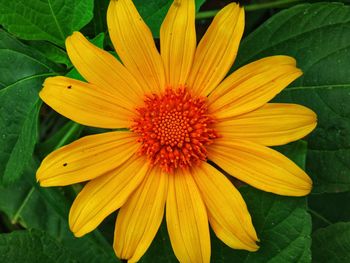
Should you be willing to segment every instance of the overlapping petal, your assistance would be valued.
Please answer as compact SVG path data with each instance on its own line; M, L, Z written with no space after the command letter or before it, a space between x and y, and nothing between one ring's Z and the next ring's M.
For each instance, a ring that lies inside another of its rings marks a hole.
M246 205L242 197L230 181L220 172L218 170L207 163L203 163L200 167L194 167L193 176L200 191L208 212L208 215L211 226L217 236L225 243L229 246L236 249L244 249L250 251L256 251L259 247L255 244L258 239L249 213Z
M178 169L175 174L169 174L169 180L168 195L166 205L166 216L167 226L171 243L176 256L180 262L210 262L210 252L211 254L208 220L206 209L199 191L191 174L186 170Z
M71 36L66 39L66 46L69 57L75 67L84 78L89 82L98 86L100 90L104 90L109 93L113 93L116 98L118 98L118 105L122 106L131 107L133 108L138 102L142 101L144 95L142 89L135 79L119 61L108 52L95 46L91 43L79 32L74 32Z
M134 76L140 85L142 85L144 92L148 93L153 92L158 92L164 89L165 80L163 63L155 45L151 32L148 27L144 22L131 0L111 0L107 12L107 21L109 29L109 33L113 44L117 52L123 63Z
M164 64L166 76L166 84L176 88L180 85L184 85L185 84L191 69L195 52L196 46L195 17L195 5L194 1L184 0L175 0L171 6L161 26L160 35L161 54Z
M160 168L155 167L150 172L137 189L119 211L116 223L114 238L114 248L118 257L123 259L127 259L130 262L137 262L149 247L157 232L163 217L167 193L168 179L168 175L161 172Z
M134 113L133 108L127 108L129 105L119 98L95 85L64 77L59 76L47 78L39 95L42 100L60 114L76 122L84 125L102 128L124 128L130 126Z
M71 229L75 236L80 237L93 230L110 214L120 208L127 200L130 195L138 187L149 171L149 165L144 157L133 156L131 158L118 168L105 174L104 175L89 182L85 185L83 189L78 195L72 205L69 216L69 224Z
M113 170L120 166L136 152L138 147L136 140L135 134L128 132L110 132L102 134L86 136L49 154L42 162L36 174L37 179L42 186L60 186L72 184L93 179Z
M237 53L240 41L242 37L244 29L244 10L235 3L231 3L222 9L216 16L200 42L197 48L192 69L188 81L188 85L195 94L206 96L219 84L229 71L233 63Z
M242 139L254 142L268 146L282 145L302 138L311 132L316 127L317 121L317 116L313 111L303 106L294 104L286 104L270 103L254 111L218 122L215 127L221 136L228 140Z
M287 56L272 56L251 63L237 70L224 80L208 97L211 112L219 119L223 119L228 118L249 112L262 106L268 102L293 81L297 78L302 75L301 70L296 67L295 59Z
M208 158L214 162L227 172L238 179L259 189L281 195L294 196L303 196L309 193L312 187L312 181L306 173L294 163L286 157L280 153L267 147L252 142L241 140L227 140L223 138L217 140L215 144L208 146Z

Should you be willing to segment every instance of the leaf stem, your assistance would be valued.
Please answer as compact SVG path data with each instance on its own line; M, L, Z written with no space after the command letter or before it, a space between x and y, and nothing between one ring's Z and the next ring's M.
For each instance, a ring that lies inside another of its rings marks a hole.
M315 217L319 219L328 225L332 225L333 223L317 212L309 208L308 207L308 213L309 211L311 215L312 214Z
M18 221L18 219L22 211L30 199L33 193L34 193L35 187L33 186L28 193L25 198L21 205L18 209L15 214L11 220L12 225L13 224L16 224Z
M73 122L72 122L71 126L67 132L61 139L56 146L55 149L57 149L61 147L66 144L70 137L76 132L80 129L81 125L77 123Z
M302 2L305 0L276 0L276 1L265 3L248 5L244 7L245 11L254 11L266 9L273 8L277 8L282 7L286 5L294 3Z
M254 4L244 6L245 11L249 12L252 11L262 10L266 9L283 7L283 6L294 3L302 2L305 0L279 0L275 1L266 3ZM205 19L214 17L220 10L208 10L210 11L205 11L197 13L196 18L197 19Z

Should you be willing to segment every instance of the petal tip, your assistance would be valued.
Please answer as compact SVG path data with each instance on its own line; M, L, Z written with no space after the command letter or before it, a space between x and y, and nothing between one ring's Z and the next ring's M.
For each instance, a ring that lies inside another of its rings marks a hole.
M313 187L313 183L310 177L309 176L305 176L307 177L304 177L304 184L299 186L299 188L294 190L290 195L291 196L301 197L310 194L310 191L311 193Z
M37 171L36 176L36 183L39 183L40 186L42 186L42 181L39 174L38 173Z
M37 183L39 183L40 187L48 187L57 186L56 184L52 184L52 181L50 184L50 180L46 180L45 178L37 178Z
M80 237L84 235L81 233L81 229L77 228L77 219L76 215L71 207L69 214L68 219L68 221L69 227L71 231L75 237Z
M73 230L72 227L70 227L71 231L74 236L74 237L79 238L85 235L86 233L83 232L79 230Z
M250 247L250 249L248 249L248 251L253 252L255 252L259 250L260 248L260 246L255 243L251 245L253 246Z
M72 33L72 34L67 37L66 36L65 43L66 49L67 47L70 43L71 40L72 42L72 38L76 37L79 32L75 31Z
M303 75L303 73L302 69L298 68L297 69L297 73L299 78L301 75Z

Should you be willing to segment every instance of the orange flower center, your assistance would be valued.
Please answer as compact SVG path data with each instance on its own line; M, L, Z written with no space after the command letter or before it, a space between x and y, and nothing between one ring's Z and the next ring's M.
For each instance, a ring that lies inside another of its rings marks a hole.
M171 173L177 168L185 168L206 160L207 156L207 151L205 146L211 144L218 135L216 131L212 127L215 121L213 117L208 114L208 109L205 97L194 97L183 87L177 90L168 89L161 95L155 95L147 96L143 107L137 109L139 115L135 120L131 129L139 135L139 141L142 145L139 153L147 155L153 165L158 164L166 172Z

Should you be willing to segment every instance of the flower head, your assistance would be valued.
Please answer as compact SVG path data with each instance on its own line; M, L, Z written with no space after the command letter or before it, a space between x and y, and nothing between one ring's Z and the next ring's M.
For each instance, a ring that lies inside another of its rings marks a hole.
M150 245L161 223L165 209L167 226L172 246L176 256L182 262L210 262L209 224L220 239L232 248L256 251L258 239L245 203L237 189L216 167L220 167L225 172L259 189L281 195L302 196L310 193L312 182L304 171L281 154L267 147L285 144L304 137L316 127L316 114L301 105L268 103L279 92L302 74L293 58L286 56L273 56L262 59L242 67L225 78L234 61L244 29L244 10L236 4L229 4L218 13L200 42L196 47L195 16L195 0L174 0L161 27L159 54L150 31L138 13L131 0L111 0L107 15L110 37L122 63L109 53L92 45L84 36L76 32L66 40L67 52L72 62L87 82L78 81L65 77L46 78L40 97L57 112L83 125L111 129L127 127L128 131L114 131L84 137L55 151L44 159L37 173L37 178L42 186L60 186L89 181L78 195L72 206L69 217L70 228L77 237L82 236L93 230L110 214L119 209L115 229L114 248L117 256L132 262L138 261Z

